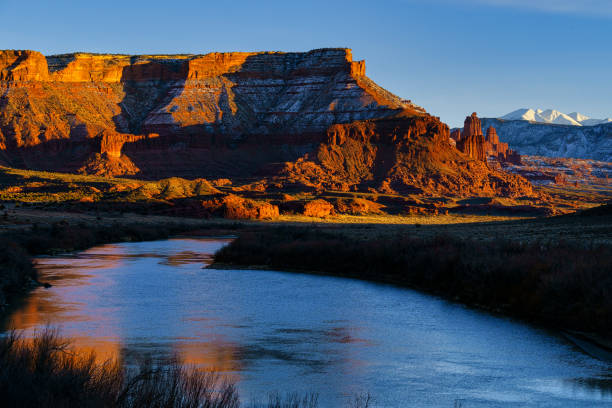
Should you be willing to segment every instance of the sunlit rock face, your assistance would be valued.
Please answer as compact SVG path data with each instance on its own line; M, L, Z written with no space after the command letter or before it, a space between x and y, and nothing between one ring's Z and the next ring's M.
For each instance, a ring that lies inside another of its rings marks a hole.
M520 153L508 148L508 144L500 141L496 129L492 126L488 126L487 133L485 140L485 152L488 157L492 157L499 162L507 162L515 164L521 164Z
M457 144L457 148L472 158L479 161L486 161L485 146L485 140L482 132L482 128L480 120L475 112L470 116L466 117L463 130L460 138Z
M458 195L462 196L485 195L517 196L534 194L532 187L525 179L492 169L484 160L476 160L460 152L448 142L450 135L448 127L431 115L414 115L405 117L401 116L332 125L327 132L327 141L318 145L316 150L293 162L286 163L278 178L285 183L303 185L319 189L342 190L374 190L385 193L436 195Z
M253 53L237 52L200 55L104 55L81 53L46 57L35 51L0 51L0 157L5 164L16 167L107 175L136 175L141 178L186 177L268 178L273 185L284 186L292 180L299 184L348 189L366 188L384 191L419 191L433 194L456 190L466 194L491 194L503 190L505 194L531 194L530 185L512 176L508 179L478 162L484 161L483 132L468 137L459 150L449 144L448 127L408 100L403 100L377 85L365 75L365 61L353 61L350 49L321 49L300 53L262 52ZM309 171L317 167L320 173Z
M0 51L0 148L13 151L13 165L69 170L91 152L102 153L97 147L107 145L105 140L88 143L89 139L101 139L110 133L140 135L143 142L131 147L132 154L161 149L181 150L186 148L207 149L213 146L233 148L236 143L292 145L275 156L274 160L291 159L318 141L331 124L389 116L407 109L420 113L424 110L380 88L365 76L365 62L353 61L350 49L322 49L303 53L262 52L258 53L214 53L203 55L102 55L79 53L46 57L35 51ZM48 152L69 156L69 161L48 156ZM146 142L151 134L163 136L152 143ZM135 139L125 136L125 142L133 144ZM112 143L122 145L116 136ZM43 164L39 156L47 156ZM113 150L108 156L117 156Z
M507 162L517 164L521 164L520 154L513 150L509 149L507 143L500 142L499 136L495 128L492 126L487 127L486 137L483 136L483 129L481 121L475 112L471 115L466 117L463 130L457 129L453 130L450 135L450 141L455 143L456 148L476 160L480 161Z
M62 136L70 129L79 125L113 128L120 132L164 134L190 130L194 125L201 131L242 134L247 133L314 132L323 131L331 124L387 116L412 106L377 86L365 76L365 62L353 60L349 49L323 49L302 53L215 53L204 55L144 56L71 54L46 57L35 51L1 51L0 56L2 86L10 90L3 99L17 104L22 103L23 115L45 120L64 130ZM47 135L47 130L30 119L31 129L26 129L24 137L13 137L16 145L37 144L40 134ZM5 121L15 118L14 112L4 111L3 127L8 128L4 133L10 135L11 125ZM21 136L19 125L15 124L13 131ZM43 139L53 139L60 135L50 134Z

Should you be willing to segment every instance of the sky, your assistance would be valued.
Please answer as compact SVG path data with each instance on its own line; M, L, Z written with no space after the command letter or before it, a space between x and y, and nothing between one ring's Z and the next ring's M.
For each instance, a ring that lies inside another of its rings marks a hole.
M595 118L612 117L612 0L375 0L249 1L235 0L230 2L133 0L78 1L0 0L0 49L34 49L46 55L77 51L139 54L144 53L204 53L216 51L300 51L328 47L352 48L354 59L366 59L366 73L373 80L390 91L421 106L453 127L461 125L465 116L476 110L481 117L497 117L520 108L552 108L567 113L578 111Z

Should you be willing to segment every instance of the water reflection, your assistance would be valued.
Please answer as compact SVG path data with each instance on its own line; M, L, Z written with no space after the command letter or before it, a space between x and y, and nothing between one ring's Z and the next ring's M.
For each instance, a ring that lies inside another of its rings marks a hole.
M96 351L102 360L113 356L129 364L147 356L161 361L178 354L188 363L219 370L239 382L239 389L245 400L276 390L321 393L322 406L341 406L349 396L367 391L374 395L379 406L452 406L456 400L464 406L605 406L612 403L610 367L582 353L560 337L504 319L496 318L407 290L351 280L260 271L228 271L201 269L228 240L182 240L106 245L76 254L38 259L37 266L44 280L54 284L50 289L39 288L14 311L6 324L30 333L47 325L60 326L63 335L74 338L77 347Z

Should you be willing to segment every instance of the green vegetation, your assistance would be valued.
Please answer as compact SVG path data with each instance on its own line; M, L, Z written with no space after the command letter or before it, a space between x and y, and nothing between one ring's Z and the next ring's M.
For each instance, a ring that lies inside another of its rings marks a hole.
M133 203L169 203L173 200L188 198L194 198L220 193L205 179L186 180L177 177L148 182L134 179L117 178L26 170L22 170L0 167L0 202L12 202L44 205L55 204L61 204L73 209L87 209L91 207L91 203L99 203L106 207L113 207L118 210L126 208L134 209Z
M477 197L469 198L445 196L432 197L415 194L401 195L376 192L366 192L298 190L288 192L270 188L265 183L243 180L246 184L224 184L201 179L189 180L176 177L151 181L15 169L0 166L0 202L27 204L49 209L84 212L91 211L111 211L167 214L186 217L202 217L201 202L214 196L233 194L242 198L265 202L278 206L281 216L295 217L301 214L306 203L316 200L325 200L334 206L333 216L357 216L370 218L374 215L379 216L375 222L408 223L411 216L450 216L441 219L444 223L457 217L456 222L464 222L468 217L485 221L531 217L556 214L594 206L609 200L609 191L592 192L541 188L542 192L556 196L551 202L526 197L512 198ZM358 218L349 222L359 222Z
M154 199L159 200L170 200L180 198L196 197L219 193L219 191L210 184L207 180L203 179L187 180L175 177L152 182L148 182L128 193L124 198L128 201L134 201Z
M87 196L95 201L102 199L108 193L130 189L143 183L136 180L58 173L28 170L21 170L4 167L0 167L0 201L6 202L35 203L47 204L52 203L62 203L80 200Z

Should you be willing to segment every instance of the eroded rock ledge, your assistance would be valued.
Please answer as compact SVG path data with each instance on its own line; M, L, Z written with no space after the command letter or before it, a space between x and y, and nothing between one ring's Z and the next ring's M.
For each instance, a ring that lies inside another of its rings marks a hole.
M459 150L449 144L448 127L416 105L378 86L365 75L365 61L353 61L351 49L329 48L300 53L262 52L211 53L204 55L114 55L79 53L46 57L35 51L0 51L0 160L8 166L109 175L136 175L141 178L184 177L264 178L278 186L324 187L436 194L455 191L461 194L532 194L531 186L521 178L490 169L481 157L480 144L466 140L469 148Z

